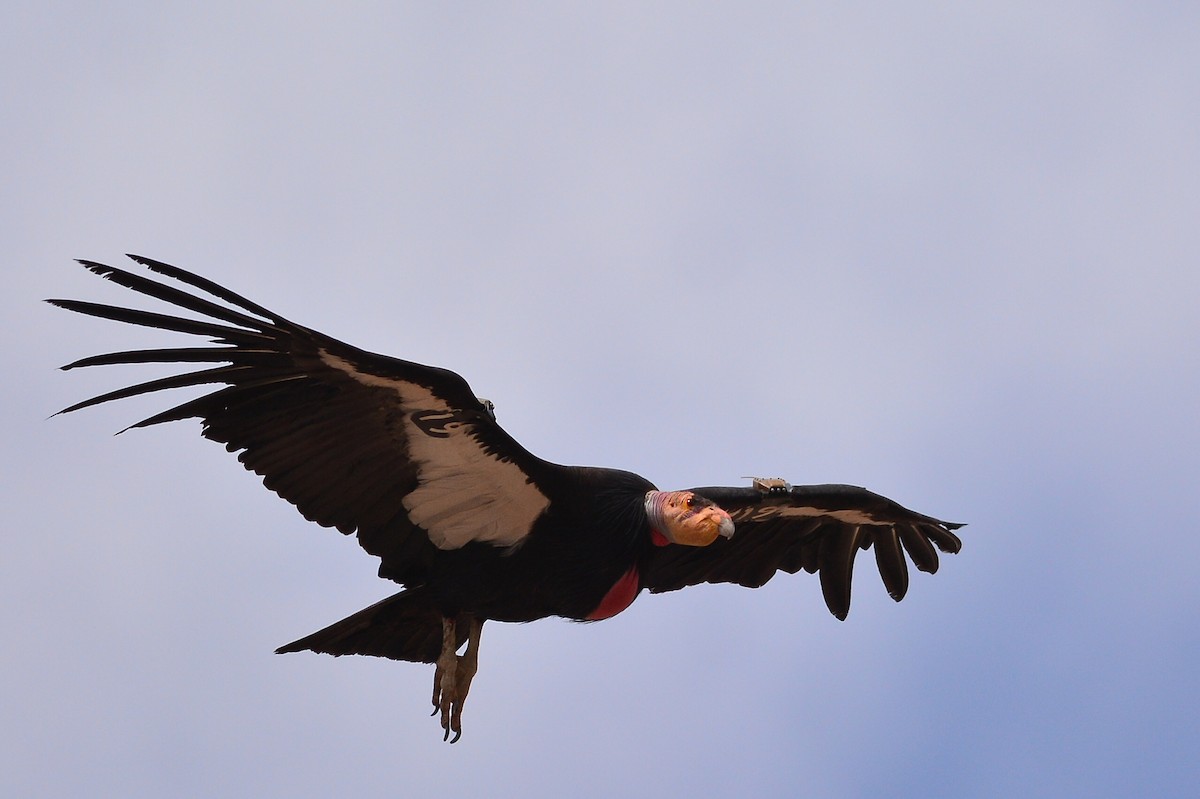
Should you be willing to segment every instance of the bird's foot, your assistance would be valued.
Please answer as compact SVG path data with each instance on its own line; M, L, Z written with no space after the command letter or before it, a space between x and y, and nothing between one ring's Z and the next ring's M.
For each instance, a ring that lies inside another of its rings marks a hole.
M465 656L453 655L449 658L439 658L434 678L433 702L435 715L440 714L440 722L444 732L443 740L448 740L452 743L457 742L461 736L461 713L477 666Z
M432 700L434 708L433 715L440 715L440 722L444 733L443 740L454 744L462 735L461 722L462 709L478 665L478 640L481 623L473 620L466 650L462 656L455 653L455 620L448 619L443 622L443 647L436 664Z

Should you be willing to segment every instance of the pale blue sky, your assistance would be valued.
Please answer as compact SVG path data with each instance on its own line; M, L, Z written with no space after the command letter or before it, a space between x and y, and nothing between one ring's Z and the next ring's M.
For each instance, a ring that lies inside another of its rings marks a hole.
M0 793L17 796L885 796L889 797L1190 796L1198 781L1200 491L1200 268L1200 11L1186 4L1006 3L991 4L739 4L699 11L694 4L219 4L188 12L160 4L13 4L0 37L4 168L0 224L7 250L3 504L8 510L1 560ZM153 370L54 371L83 354L162 343L163 335L69 315L37 302L48 295L122 301L127 293L72 266L72 257L114 261L129 250L196 270L296 320L366 348L455 369L493 401L506 428L543 458L634 469L665 487L739 483L746 474L865 485L924 512L966 522L963 552L893 605L864 560L847 622L828 616L815 577L781 577L757 592L720 585L649 598L604 624L489 625L460 743L448 748L428 713L429 666L271 651L392 592L353 541L307 523L189 424L110 436L164 404L147 398L46 421L54 410Z

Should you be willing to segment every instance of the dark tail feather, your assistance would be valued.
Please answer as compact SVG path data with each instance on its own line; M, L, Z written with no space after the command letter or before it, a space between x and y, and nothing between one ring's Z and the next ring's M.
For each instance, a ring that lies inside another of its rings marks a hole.
M425 591L417 588L394 595L308 636L279 648L275 653L286 653L308 650L338 656L348 654L370 655L406 661L432 663L437 660L442 644L442 616L428 599ZM466 642L469 630L469 620L463 615L456 620L456 648Z

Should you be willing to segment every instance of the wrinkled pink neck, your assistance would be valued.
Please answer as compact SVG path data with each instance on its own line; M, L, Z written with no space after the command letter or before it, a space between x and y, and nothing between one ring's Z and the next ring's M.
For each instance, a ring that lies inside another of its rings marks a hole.
M644 509L652 530L652 541L658 546L664 546L671 542L662 531L666 529L666 520L663 512L663 508L669 492L651 490L646 493L644 500Z

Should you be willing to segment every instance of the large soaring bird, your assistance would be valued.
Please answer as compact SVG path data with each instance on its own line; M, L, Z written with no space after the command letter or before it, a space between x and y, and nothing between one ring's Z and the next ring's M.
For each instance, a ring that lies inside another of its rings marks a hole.
M938 552L958 553L961 540L951 531L961 526L913 512L862 488L843 485L792 486L780 479L753 479L750 486L661 491L639 475L612 469L557 465L535 457L498 425L491 403L476 396L461 376L447 370L366 352L294 323L200 276L151 259L130 255L138 264L221 302L124 270L85 260L79 263L107 280L205 317L197 319L73 300L50 300L54 305L88 315L205 337L213 346L139 350L87 357L62 368L137 363L185 363L214 365L107 393L63 409L65 413L108 401L171 388L216 384L225 386L133 424L132 428L199 417L203 436L219 442L311 521L356 536L364 549L380 559L379 575L403 585L401 592L278 650L370 655L436 664L432 701L446 738L461 736L461 711L476 670L481 629L486 620L524 622L554 616L583 621L609 618L626 609L644 589L656 593L711 581L759 587L779 571L819 573L824 599L837 619L848 615L852 566L859 551L872 548L886 591L898 602L906 593L909 578L905 553L921 571L936 572Z

